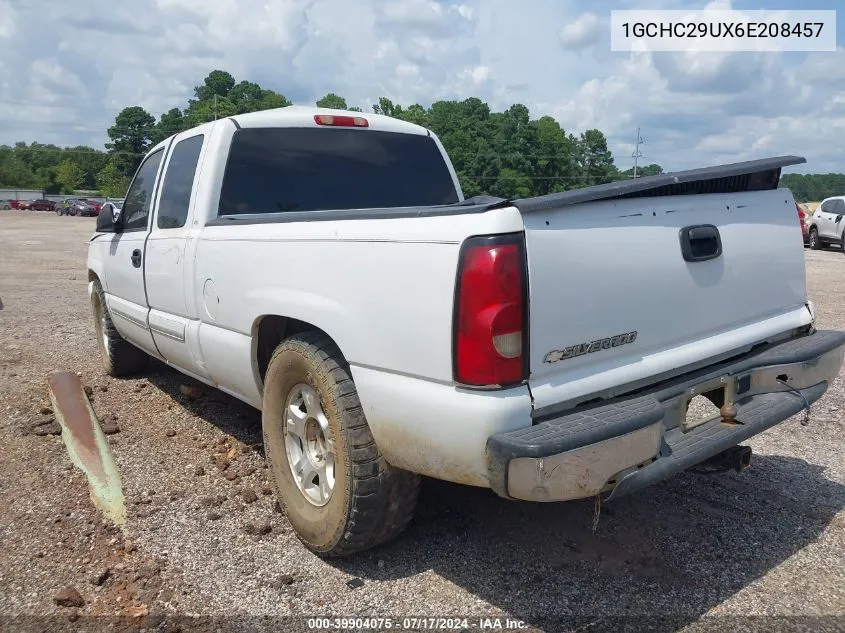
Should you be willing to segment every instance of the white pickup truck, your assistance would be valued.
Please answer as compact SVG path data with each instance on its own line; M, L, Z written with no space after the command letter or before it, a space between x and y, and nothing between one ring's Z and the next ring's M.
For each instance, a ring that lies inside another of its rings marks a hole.
M780 169L804 159L781 157L630 180L528 199L464 198L454 170L436 135L418 126L383 116L290 106L218 120L181 133L156 145L141 162L120 212L101 213L88 253L89 290L104 368L115 377L142 370L150 355L261 410L266 455L280 502L301 541L320 555L346 555L391 540L407 525L416 505L420 475L487 488L508 499L558 501L603 495L614 499L685 469L719 461L740 469L751 459L737 444L807 408L824 393L843 365L845 332L815 331L813 307L806 298L803 244L791 192L777 188ZM715 415L694 416L687 403L701 394L714 404Z

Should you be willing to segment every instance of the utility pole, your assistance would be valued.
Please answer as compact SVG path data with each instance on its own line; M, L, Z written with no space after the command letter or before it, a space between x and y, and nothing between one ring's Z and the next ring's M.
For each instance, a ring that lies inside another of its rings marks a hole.
M637 139L635 151L632 153L632 157L634 160L633 174L633 178L637 178L638 160L640 158L644 155L641 153L639 148L641 144L645 144L640 134L640 127L638 127L637 132Z

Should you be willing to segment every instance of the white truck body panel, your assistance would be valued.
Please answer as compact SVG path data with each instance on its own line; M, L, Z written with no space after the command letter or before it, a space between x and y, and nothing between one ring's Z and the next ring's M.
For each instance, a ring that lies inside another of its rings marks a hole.
M755 192L598 201L524 216L530 291L530 386L538 409L674 370L750 345L810 322L805 286L804 258L800 231L796 231L794 198L786 189ZM688 262L680 257L679 229L692 224L713 224L720 230L722 257L700 262ZM636 330L636 343L554 362L543 361L551 351Z
M635 383L647 383L683 368L747 350L752 344L788 335L813 321L806 305L802 248L791 194L783 190L597 201L529 213L521 213L518 202L368 210L364 212L286 211L260 217L218 217L222 186L234 135L243 128L315 128L314 114L338 114L330 110L294 107L218 120L160 142L164 157L152 194L147 231L95 234L89 249L89 277L99 280L118 331L125 339L183 372L261 409L263 382L256 344L264 317L292 319L329 334L348 362L370 428L381 453L392 465L429 476L477 486L492 486L487 441L494 435L532 428L536 412ZM452 373L456 276L463 243L472 236L524 235L529 303L527 379L503 389L479 390L457 384ZM160 227L157 222L174 148L197 134L204 134L183 226ZM703 222L718 226L725 253L718 259L690 264L679 257L678 228ZM637 330L636 343L549 364L543 359L556 349ZM454 169L437 137L425 129L387 117L367 114L368 130L431 137L444 161L460 202L464 200ZM129 255L140 248L144 265L134 266Z

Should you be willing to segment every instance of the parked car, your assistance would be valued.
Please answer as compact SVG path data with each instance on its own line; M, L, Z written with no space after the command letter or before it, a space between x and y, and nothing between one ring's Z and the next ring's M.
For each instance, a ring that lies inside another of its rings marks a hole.
M105 200L106 199L100 198L84 198L83 200L87 203L94 215L98 215Z
M53 201L45 199L38 199L29 202L29 206L27 208L34 210L41 211L54 211L56 205Z
M808 236L809 245L811 249L819 249L825 246L836 245L845 252L845 223L843 219L845 215L845 196L838 196L824 199L809 219Z
M803 242L804 246L809 246L809 238L807 224L807 214L800 204L796 203L796 207L798 215L799 223L802 234Z
M88 202L84 199L66 199L61 207L57 207L57 212L59 215L82 216L96 216L97 214Z
M265 453L280 504L302 543L321 555L347 555L391 540L405 528L417 503L420 475L491 489L503 498L542 502L605 496L613 500L691 467L716 464L742 470L750 465L751 449L737 445L801 411L820 398L838 374L845 354L845 332L815 330L815 311L806 296L803 248L782 226L795 220L795 203L789 190L776 189L781 168L806 161L787 156L627 180L528 199L508 200L486 196L464 199L454 168L434 132L387 116L291 107L224 118L175 135L155 145L139 166L120 214L101 213L88 252L89 289L103 369L113 377L140 371L154 357L261 410ZM698 394L710 399L719 412L699 417L687 404Z

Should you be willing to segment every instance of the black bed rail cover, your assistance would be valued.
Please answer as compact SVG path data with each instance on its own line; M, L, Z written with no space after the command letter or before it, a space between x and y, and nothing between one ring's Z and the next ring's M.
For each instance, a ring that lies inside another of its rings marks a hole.
M710 193L729 193L777 189L782 167L805 163L807 159L797 156L780 156L708 167L612 182L543 196L512 200L512 204L522 213L540 212L564 206L600 200L648 196L705 194Z

